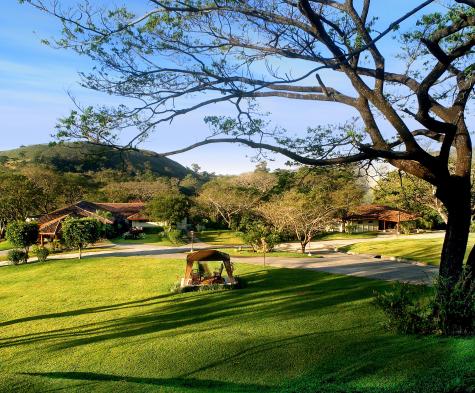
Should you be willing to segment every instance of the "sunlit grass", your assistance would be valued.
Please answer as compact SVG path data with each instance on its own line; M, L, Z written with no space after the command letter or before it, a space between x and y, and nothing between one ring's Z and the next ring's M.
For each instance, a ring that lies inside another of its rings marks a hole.
M382 241L361 242L340 248L344 251L350 251L358 253L376 254L400 257L433 265L439 265L440 261L440 255L442 248L443 238L435 238L413 239L406 238L402 239L390 239ZM475 243L475 235L471 234L469 240L469 246L467 249L467 256L471 249Z
M331 275L307 270L266 268L236 263L236 274L247 279L248 287L238 290L171 294L169 288L184 272L184 261L146 257L87 257L81 261L65 260L0 268L0 391L17 393L54 391L77 392L300 392L433 392L448 391L465 382L475 367L473 355L474 339L459 339L406 336L386 332L382 327L383 315L371 305L374 291L386 288L388 283L346 276Z
M235 231L229 230L205 230L207 231L197 232L196 235L202 242L207 243L211 245L243 245L244 243L242 239L239 235L240 233Z

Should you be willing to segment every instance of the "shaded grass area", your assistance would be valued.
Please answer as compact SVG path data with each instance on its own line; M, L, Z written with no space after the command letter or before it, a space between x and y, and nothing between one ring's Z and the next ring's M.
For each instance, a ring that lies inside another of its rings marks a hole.
M371 304L373 291L387 288L387 282L294 269L278 269L236 264L236 273L248 280L248 287L242 290L201 292L173 295L168 290L183 272L183 261L152 258L126 257L108 257L58 261L2 268L0 279L0 392L39 392L63 390L69 392L305 392L442 392L466 383L475 367L474 339L403 336L382 330L383 316Z
M4 251L8 250L13 249L13 247L9 241L5 240L1 241L0 242L0 251Z
M197 232L196 235L202 242L207 243L213 245L243 245L244 243L239 235L240 233L236 231L228 230L205 230L207 231Z
M115 244L151 244L167 246L178 246L186 243L183 240L179 243L173 243L166 237L156 234L148 233L144 233L142 238L137 240L129 239L123 239L122 237L118 237L109 241Z
M282 257L305 258L322 258L323 256L316 254L312 254L310 257L307 252L303 254L299 252L276 251L272 251L265 254L267 258L268 257ZM249 249L245 249L241 250L233 248L218 249L232 256L245 257L263 257L265 253L261 252L254 252Z
M358 253L379 254L382 255L395 256L426 263L432 265L439 265L440 261L440 256L443 242L443 238L437 238L411 239L405 238L405 239L365 242L358 243L342 247L339 249L346 252L350 251ZM469 246L467 249L466 257L475 243L475 235L471 234L469 238Z
M324 233L314 236L313 241L328 240L338 240L355 239L359 239L374 238L378 236L378 232L370 232L350 233L330 232L328 233Z

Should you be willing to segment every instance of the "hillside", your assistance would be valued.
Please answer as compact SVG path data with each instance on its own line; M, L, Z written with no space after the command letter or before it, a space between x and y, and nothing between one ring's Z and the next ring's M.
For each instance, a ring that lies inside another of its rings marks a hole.
M180 164L168 158L155 156L150 152L145 150L125 152L119 152L109 147L97 146L85 143L69 143L65 144L45 144L25 146L16 149L5 151L0 151L0 162L6 161L6 158L20 161L46 165L61 172L76 172L78 173L90 171L95 172L107 169L123 170L131 174L139 173L150 170L156 175L161 176L181 178L185 177L190 171Z

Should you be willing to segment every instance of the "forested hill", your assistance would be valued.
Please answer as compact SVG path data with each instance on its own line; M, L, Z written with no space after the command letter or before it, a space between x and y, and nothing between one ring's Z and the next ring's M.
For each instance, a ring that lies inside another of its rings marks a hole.
M150 171L157 176L183 178L191 171L180 164L166 157L158 157L145 150L124 152L119 152L112 148L93 145L86 143L67 143L63 144L45 144L25 146L16 149L5 151L0 151L0 164L14 165L18 163L42 164L61 172L96 172L107 169L112 169L124 171L130 174L135 174Z

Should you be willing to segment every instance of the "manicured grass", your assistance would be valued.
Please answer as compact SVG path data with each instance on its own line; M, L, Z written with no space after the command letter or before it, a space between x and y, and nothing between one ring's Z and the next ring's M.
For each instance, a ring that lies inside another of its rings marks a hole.
M231 291L199 292L171 295L169 288L184 271L184 260L135 257L88 258L81 261L67 260L0 268L0 391L17 393L54 391L77 392L217 392L334 392L428 392L455 391L458 384L468 385L475 366L474 339L404 336L383 331L383 315L372 306L373 291L387 288L386 282L302 270L266 268L236 263L236 273L248 281L248 288Z
M123 239L121 236L111 240L112 243L119 244L152 244L164 246L177 246L186 243L182 242L179 244L175 244L171 242L165 237L160 236L157 234L149 234L145 233L141 239L134 240L130 239Z
M281 257L304 258L322 258L322 256L317 254L313 254L309 257L308 253L303 254L298 252L276 251L271 251L273 252L265 253L266 257ZM248 249L244 249L240 251L234 248L225 248L219 250L226 253L232 256L247 257L263 257L264 254L261 252L254 252Z
M10 243L9 241L5 240L1 241L0 242L0 251L3 251L12 249L13 247Z
M238 232L230 230L205 230L207 231L197 232L196 235L202 242L207 243L213 245L242 245L244 244Z
M374 238L378 236L378 232L371 232L349 233L343 233L337 232L331 233L332 232L323 234L314 237L313 241L328 240L338 240L355 239L359 239Z
M395 256L422 262L432 265L439 265L440 261L440 256L443 240L442 238L438 238L410 239L407 238L403 239L390 239L383 241L375 241L358 243L347 246L341 248L342 251L350 251L358 253L378 254L382 255ZM469 242L469 246L467 249L467 256L475 242L475 235L470 235Z

